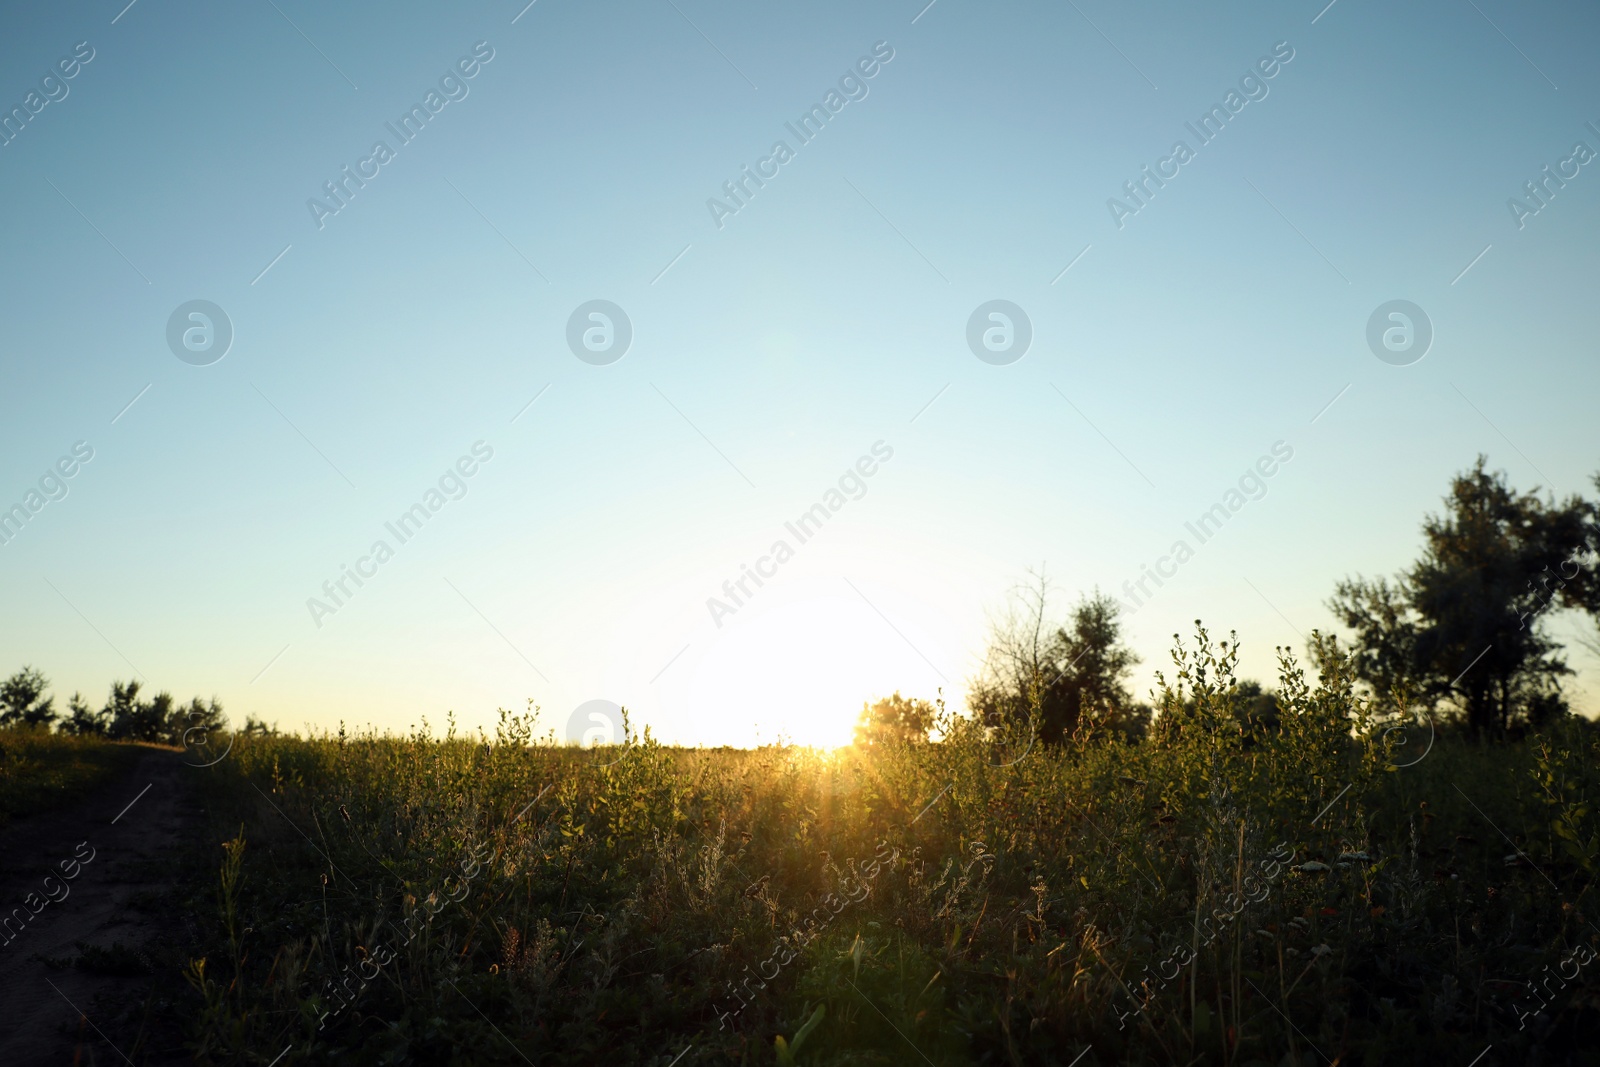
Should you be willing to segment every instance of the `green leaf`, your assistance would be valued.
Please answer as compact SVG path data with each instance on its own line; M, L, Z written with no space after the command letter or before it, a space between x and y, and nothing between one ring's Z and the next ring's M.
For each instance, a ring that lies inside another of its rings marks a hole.
M778 1064L782 1067L796 1067L797 1063L796 1058L806 1038L821 1022L825 1016L825 1005L820 1004L797 1032L791 1045L782 1035L775 1036L774 1043Z
M820 1004L796 1034L793 1044L793 1053L797 1055L806 1037L818 1027L824 1018L826 1013L825 1004Z

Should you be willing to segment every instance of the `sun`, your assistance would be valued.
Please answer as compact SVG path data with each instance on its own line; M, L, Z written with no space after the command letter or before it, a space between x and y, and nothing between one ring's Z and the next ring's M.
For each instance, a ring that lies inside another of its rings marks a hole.
M932 694L942 680L894 628L845 581L809 581L786 597L776 598L728 624L715 645L697 664L689 694L690 733L711 743L747 745L785 740L797 744L830 749L850 744L863 704L896 691Z

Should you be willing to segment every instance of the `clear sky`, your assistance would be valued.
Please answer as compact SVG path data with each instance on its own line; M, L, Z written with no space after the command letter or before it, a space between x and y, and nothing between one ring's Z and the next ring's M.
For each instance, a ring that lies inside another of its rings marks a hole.
M23 504L44 478L50 499L0 549L0 670L31 663L98 705L111 679L131 677L293 726L457 720L473 726L533 698L556 730L584 700L618 701L667 741L841 743L862 700L892 692L958 699L981 653L986 618L1029 567L1044 564L1068 597L1097 585L1116 594L1184 538L1194 551L1127 619L1143 691L1190 619L1241 634L1246 673L1272 680L1273 648L1333 622L1323 603L1340 576L1392 572L1416 557L1421 518L1480 451L1520 486L1582 492L1600 461L1594 288L1600 173L1573 149L1600 150L1600 17L1590 4L1475 0L1208 5L887 0L779 5L700 0L438 4L100 1L11 7L0 18L0 105L13 115L0 156L4 310L0 507ZM1426 355L1380 360L1367 341L1369 317L1394 299L1420 306L1434 333ZM1280 442L1293 453L1205 545L1184 530ZM1023 310L1032 341L997 354L968 346L968 318L993 299ZM603 352L607 320L579 317L581 360L568 343L569 318L594 299L620 306L632 330L626 353ZM843 503L805 544L786 529L844 479ZM1577 651L1579 707L1598 711L1595 663ZM218 361L218 322L186 318L195 299L221 308L233 337ZM1547 167L1570 176L1538 205L1523 190ZM770 573L735 604L723 591L749 564ZM386 527L417 503L428 518L404 543Z

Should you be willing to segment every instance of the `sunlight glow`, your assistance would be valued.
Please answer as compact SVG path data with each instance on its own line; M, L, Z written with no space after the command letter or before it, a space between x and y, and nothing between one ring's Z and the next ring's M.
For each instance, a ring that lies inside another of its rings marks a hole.
M689 697L687 732L736 744L769 743L782 739L803 745L830 748L849 744L863 703L904 687L904 680L928 673L911 669L904 658L910 651L877 614L841 581L810 590L810 595L781 602L727 630L712 651L698 665Z

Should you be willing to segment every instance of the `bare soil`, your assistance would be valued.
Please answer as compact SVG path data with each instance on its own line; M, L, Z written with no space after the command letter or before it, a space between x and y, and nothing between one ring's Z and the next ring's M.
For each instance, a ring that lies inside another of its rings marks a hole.
M198 824L191 777L205 772L183 765L184 752L148 746L130 770L76 803L17 819L0 833L0 919L13 918L9 942L0 944L0 1065L162 1064L188 1060L174 1044L170 1026L150 1025L160 1015L152 972L169 967L189 938L173 903L185 834ZM63 878L61 863L91 855L69 882ZM28 917L19 933L15 919Z

